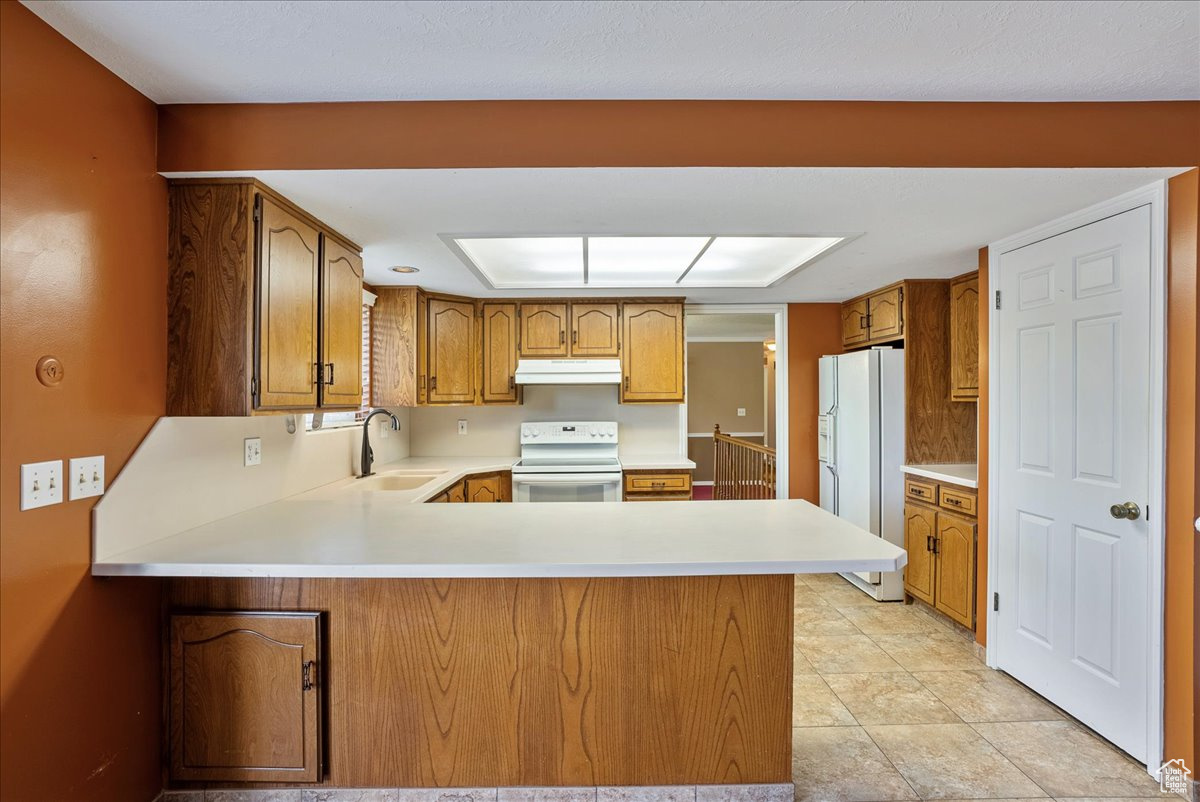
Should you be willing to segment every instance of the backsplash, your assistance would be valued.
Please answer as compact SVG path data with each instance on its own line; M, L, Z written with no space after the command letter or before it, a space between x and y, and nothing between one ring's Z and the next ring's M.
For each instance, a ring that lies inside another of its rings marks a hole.
M616 386L530 386L525 388L524 404L516 406L420 407L411 410L410 447L412 456L519 456L519 424L528 421L581 420L616 421L619 426L620 452L624 454L680 453L680 418L682 406L676 405L623 405L618 403ZM457 422L467 420L468 432L465 436L457 434Z
M243 417L160 417L94 510L94 532L104 527L107 555L94 555L97 559L240 512L346 478L358 471L361 445L361 427L305 432L303 415L296 415L297 432L287 432L286 415ZM409 455L410 410L396 409L402 430L382 436L386 415L373 420L371 440L377 466ZM243 439L249 437L262 438L261 465L243 466Z

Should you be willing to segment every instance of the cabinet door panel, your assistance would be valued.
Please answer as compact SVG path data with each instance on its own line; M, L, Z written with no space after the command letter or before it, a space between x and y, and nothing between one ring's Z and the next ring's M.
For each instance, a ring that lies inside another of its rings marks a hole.
M895 287L870 296L868 300L868 323L869 339L874 340L899 337L903 335L904 329L902 302L903 292L901 287Z
M975 541L976 523L949 513L939 513L937 519L937 566L935 582L935 608L967 627L974 629L975 583Z
M322 236L321 342L323 373L320 403L322 407L346 407L357 408L362 405L362 288L363 270L361 256L330 237Z
M867 319L867 299L842 304L841 314L842 324L842 345L847 347L866 342L868 338Z
M599 303L595 304L573 303L571 307L571 355L575 357L600 358L615 358L619 356L619 306L615 303Z
M522 303L520 307L520 356L525 357L555 357L568 355L567 333L568 325L568 307L567 303L545 304L536 304Z
M624 351L622 361L623 378L621 392L621 402L666 402L683 403L685 396L683 354L683 308L681 304L626 303L623 312L623 335Z
M234 613L207 615L176 615L171 618L170 675L170 739L171 777L177 780L207 780L313 782L319 781L319 615L315 613Z
M474 306L470 303L433 298L428 301L429 376L428 383L428 400L429 404L448 403L474 403L475 397L474 364L473 360L475 332Z
M979 304L978 275L951 283L951 397L955 400L973 400L978 398L979 390L978 352L979 346Z
M516 305L511 303L499 304L487 303L482 306L483 345L482 350L482 377L481 398L484 403L515 403L518 399L518 392L515 382L517 354L517 322Z
M446 501L449 503L462 503L466 501L466 486L465 481L460 481L446 491Z
M908 554L908 561L904 570L904 579L905 589L913 596L929 604L934 604L934 555L932 551L932 539L936 534L936 526L937 512L930 508L912 504L905 504L905 548Z
M319 257L319 234L316 229L266 197L260 195L258 308L259 314L259 377L257 408L315 408L318 402L316 373L318 360L317 335Z
M466 501L470 503L490 503L501 502L505 500L502 478L500 474L493 474L484 476L470 477L466 478Z

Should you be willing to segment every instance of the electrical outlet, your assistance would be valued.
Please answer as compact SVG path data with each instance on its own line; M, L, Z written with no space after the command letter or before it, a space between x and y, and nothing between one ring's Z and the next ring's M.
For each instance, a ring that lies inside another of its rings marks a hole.
M261 438L257 437L245 438L244 443L244 466L247 467L259 465L261 463L262 449L262 445Z
M70 459L68 473L68 492L69 500L74 500L103 495L105 487L104 455L91 457Z
M466 419L459 419L457 423L457 433L460 435L466 435L468 432L468 424Z
M737 416L740 417L745 417L746 415L746 408L737 408Z
M62 486L63 482L63 464L61 460L43 462L21 465L21 510L27 510L63 502Z

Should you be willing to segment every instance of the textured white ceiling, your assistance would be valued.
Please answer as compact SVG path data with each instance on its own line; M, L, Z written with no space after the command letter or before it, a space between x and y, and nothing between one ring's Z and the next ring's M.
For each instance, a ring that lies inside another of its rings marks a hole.
M344 101L348 100L642 98L944 100L1123 100L1200 98L1200 2L1041 0L1034 2L877 2L744 0L740 2L360 2L239 2L183 0L28 0L25 5L157 103Z
M840 301L900 278L948 277L975 269L980 246L1179 172L1171 169L648 168L260 171L254 175L364 247L366 278L372 284L416 284L432 289L482 297L529 295L528 291L490 292L437 235L467 232L481 235L630 234L741 234L863 232L862 236L813 262L774 288L748 290L721 289L635 290L640 295L686 295L690 301L728 302ZM537 295L621 295L619 288L604 291L542 290ZM388 271L391 265L419 266L420 274L404 276Z

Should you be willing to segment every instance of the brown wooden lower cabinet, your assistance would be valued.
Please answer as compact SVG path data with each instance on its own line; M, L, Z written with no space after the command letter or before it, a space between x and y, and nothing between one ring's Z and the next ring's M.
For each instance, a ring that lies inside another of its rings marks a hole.
M169 667L169 727L170 779L188 781L318 782L321 778L321 691L324 666L320 664L320 613L311 612L226 612L171 615L170 622Z
M427 503L482 503L511 502L511 471L501 471L469 475L443 492L430 499Z
M648 471L625 471L623 475L624 497L626 501L657 501L690 500L692 496L692 474L691 470L672 471L646 470Z
M937 512L936 560L937 566L934 607L968 628L975 628L975 548L976 524L974 520L945 512Z
M929 604L934 604L934 581L935 571L932 539L936 536L937 510L918 504L910 504L905 505L905 546L908 556L904 577L906 590L913 596Z
M930 485L942 507L953 506L953 512L916 500L911 490L905 506L905 547L908 554L908 561L904 571L905 590L911 596L928 604L969 629L975 629L976 538L977 526L975 519L959 511L975 508L975 491L944 486Z
M326 618L328 670L317 673L328 695L328 762L321 783L339 788L655 785L791 782L793 577L786 575L729 576L479 579L191 578L169 580L165 592L173 609L319 609ZM235 762L292 763L300 759L290 740L275 744L265 724L286 711L282 733L294 732L302 651L294 634L271 629L258 616L234 619L188 635L187 641L237 644L227 652L250 666L243 655L262 655L269 686L280 690L272 708L250 708L222 682L233 667L201 645L203 676L217 685L196 706L225 705L239 710L239 734L229 721L215 729L188 732L213 762L223 759L221 743L245 744ZM259 688L260 670L239 674Z

